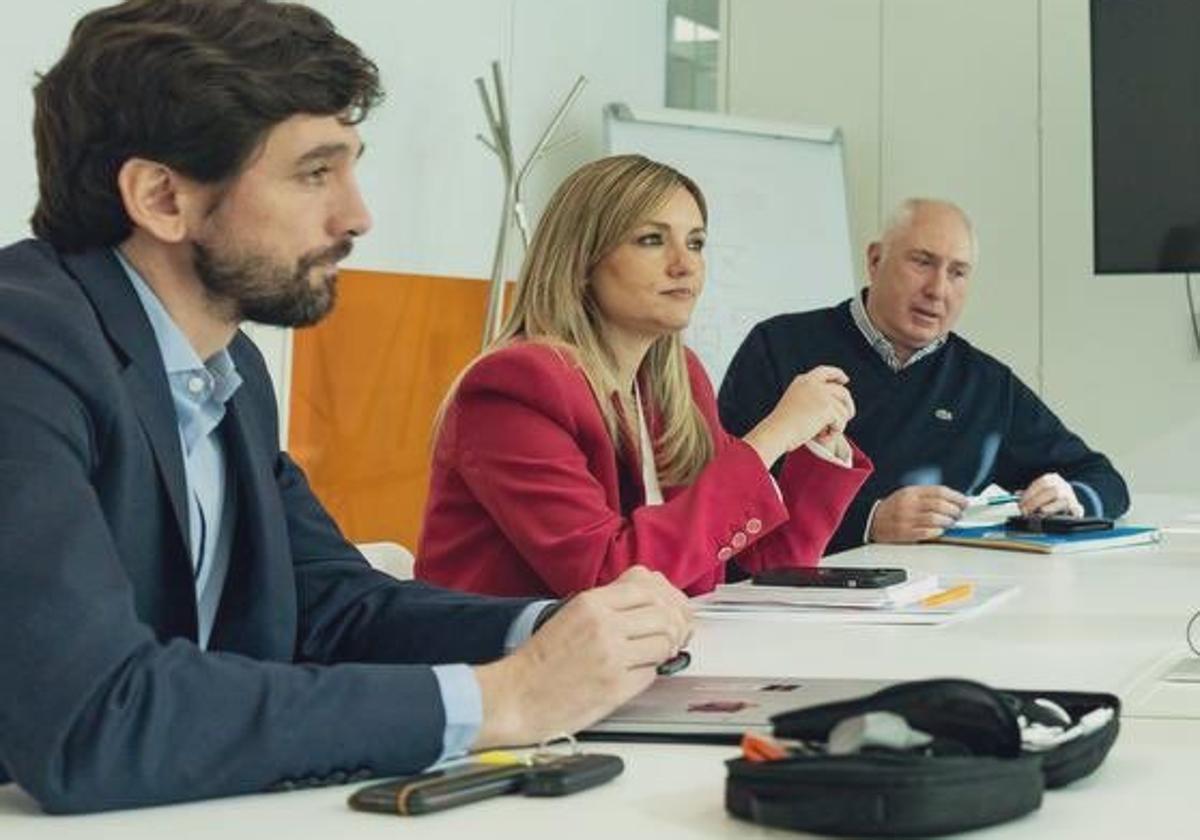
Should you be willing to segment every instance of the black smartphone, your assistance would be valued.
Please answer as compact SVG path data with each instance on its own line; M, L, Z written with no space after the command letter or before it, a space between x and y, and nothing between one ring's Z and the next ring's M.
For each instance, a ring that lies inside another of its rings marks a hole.
M1045 516L1014 516L1007 519L1005 525L1006 529L1020 532L1058 534L1108 530L1114 528L1114 520L1103 517L1077 517L1053 515Z
M752 581L754 585L775 586L847 588L877 589L905 582L907 575L904 568L882 567L865 568L859 567L817 566L813 567L793 567L772 569L753 575Z

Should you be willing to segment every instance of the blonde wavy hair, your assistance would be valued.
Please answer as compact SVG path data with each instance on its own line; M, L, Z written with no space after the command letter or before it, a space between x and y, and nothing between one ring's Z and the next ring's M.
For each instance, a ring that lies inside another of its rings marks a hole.
M596 266L682 187L691 194L707 224L707 205L697 183L671 167L634 154L606 157L583 166L566 178L551 198L541 218L522 268L512 309L488 352L519 340L543 342L573 356L590 385L615 446L631 447L633 430L623 426L612 396L620 391L615 358L603 338L600 313L589 281ZM662 418L661 432L653 443L655 465L661 481L667 485L690 484L713 456L714 444L707 425L693 399L681 335L672 333L655 340L637 372L645 394Z

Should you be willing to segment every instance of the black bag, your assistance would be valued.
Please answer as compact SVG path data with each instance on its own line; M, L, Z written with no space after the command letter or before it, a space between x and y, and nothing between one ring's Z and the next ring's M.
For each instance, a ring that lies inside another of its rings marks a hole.
M1040 806L1043 789L1059 787L1091 773L1101 763L1118 736L1120 700L1111 694L999 691L967 680L943 679L897 684L863 698L792 711L772 718L775 736L822 746L838 722L870 712L889 711L903 717L912 728L933 736L933 742L921 751L866 750L852 755L804 754L773 761L727 761L726 808L731 814L760 824L828 834L895 837L943 834L995 824L1030 813ZM1076 722L1094 709L1112 708L1112 716L1102 727L1040 753L1023 750L1019 715L1036 716L1035 698L1043 698L1059 705Z

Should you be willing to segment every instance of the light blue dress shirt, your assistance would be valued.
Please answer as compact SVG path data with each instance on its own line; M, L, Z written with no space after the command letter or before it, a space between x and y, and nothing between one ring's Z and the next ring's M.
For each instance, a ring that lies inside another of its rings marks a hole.
M229 566L236 511L236 481L229 480L223 440L218 432L228 401L243 382L226 348L203 362L149 285L117 249L113 251L128 276L150 322L163 360L177 415L189 501L189 544L195 579L199 646L206 649ZM445 713L443 748L439 761L463 755L474 741L483 722L482 694L471 667L463 663L433 666ZM525 608L511 624L505 639L505 651L509 653L529 638L538 615L553 601L538 601Z
M118 258L127 273L151 324L164 364L176 412L185 470L189 520L189 545L194 574L198 625L198 643L202 649L207 647L228 569L234 528L236 481L228 481L224 442L217 430L225 415L227 403L243 381L225 348L203 362L152 290L134 268L117 252Z
M871 321L865 306L865 297L868 290L863 290L861 294L850 298L850 312L854 322L863 336L874 350L893 372L898 372L933 354L947 342L947 336L943 335L911 354L907 361L901 362L899 356L890 340Z

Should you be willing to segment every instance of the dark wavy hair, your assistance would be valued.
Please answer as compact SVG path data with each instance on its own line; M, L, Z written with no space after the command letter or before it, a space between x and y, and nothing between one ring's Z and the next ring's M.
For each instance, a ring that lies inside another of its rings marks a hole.
M349 124L358 124L383 97L377 67L321 14L303 5L255 0L132 0L86 14L75 27L63 57L36 83L34 130L40 194L30 223L34 234L67 253L120 243L133 228L119 192L117 176L124 162L135 156L155 161L201 183L219 183L237 174L273 126L296 114L338 115Z

